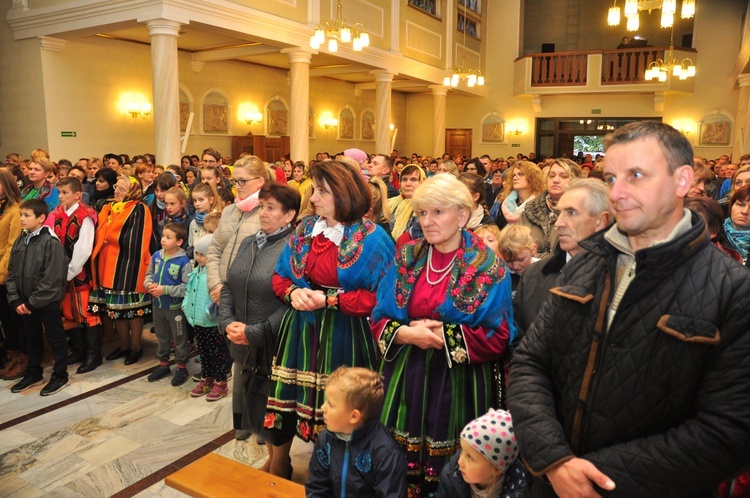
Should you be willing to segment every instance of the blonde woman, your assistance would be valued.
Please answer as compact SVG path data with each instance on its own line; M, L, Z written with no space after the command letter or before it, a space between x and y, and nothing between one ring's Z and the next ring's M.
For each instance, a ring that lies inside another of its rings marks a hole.
M510 167L505 181L503 190L496 199L490 211L490 215L494 218L498 227L502 228L509 224L513 224L519 221L528 202L544 191L544 182L542 172L537 165L529 161L521 161Z

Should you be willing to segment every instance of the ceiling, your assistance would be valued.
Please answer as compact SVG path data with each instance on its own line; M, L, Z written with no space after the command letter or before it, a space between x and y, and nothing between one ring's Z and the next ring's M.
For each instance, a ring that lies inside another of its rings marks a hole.
M207 61L230 60L254 64L286 71L290 69L288 56L280 51L288 46L281 43L275 45L269 41L199 23L192 23L188 25L183 25L178 40L178 49L192 54L194 59ZM310 68L311 77L327 77L351 83L370 83L375 80L370 72L379 68L359 63L321 51L312 56ZM118 26L104 32L100 32L95 36L129 42L150 45L147 26L139 25L124 27ZM407 93L422 93L430 91L428 87L431 83L403 76L395 76L392 90Z

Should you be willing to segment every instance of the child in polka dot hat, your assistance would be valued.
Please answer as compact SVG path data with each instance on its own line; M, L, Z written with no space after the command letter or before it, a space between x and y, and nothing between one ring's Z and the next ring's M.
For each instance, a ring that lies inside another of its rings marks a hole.
M465 426L460 435L461 449L446 466L441 473L438 496L467 498L482 497L493 497L514 498L523 496L525 480L523 465L517 458L519 453L511 416L507 411L491 409L488 413L474 420Z

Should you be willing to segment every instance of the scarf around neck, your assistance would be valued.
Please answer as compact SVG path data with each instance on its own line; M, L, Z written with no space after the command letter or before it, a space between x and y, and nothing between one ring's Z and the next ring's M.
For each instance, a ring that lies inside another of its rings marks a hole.
M517 204L518 198L518 192L514 190L506 197L501 206L503 214L509 224L513 224L519 221L525 209L526 204L536 196L532 195L519 205Z
M739 230L735 228L730 218L727 218L724 223L724 228L727 239L731 244L741 255L744 261L746 260L750 251L750 230Z
M255 192L246 198L241 200L238 196L235 199L235 204L239 210L245 213L251 211L257 207L259 203L259 191Z

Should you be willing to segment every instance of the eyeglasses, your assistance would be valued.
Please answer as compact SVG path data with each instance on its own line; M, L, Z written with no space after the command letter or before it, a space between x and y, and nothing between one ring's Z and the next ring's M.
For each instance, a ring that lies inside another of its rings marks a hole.
M261 177L252 177L254 178L244 179L240 179L234 178L234 182L237 186L242 187L247 183L250 181L256 180L260 178Z
M209 165L212 164L217 164L218 162L217 160L213 159L208 159L210 160L205 160L203 161L204 163Z
M126 188L124 188L119 185L116 184L114 187L114 191L126 192L129 190Z

